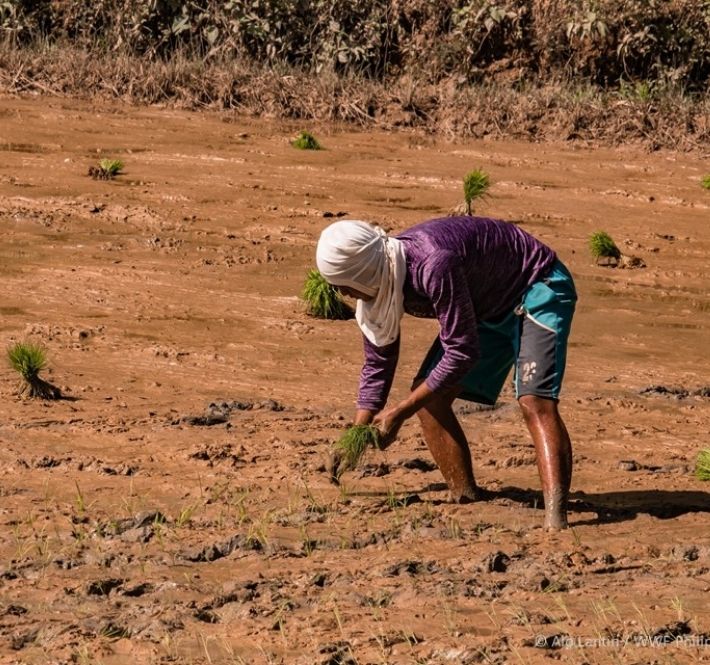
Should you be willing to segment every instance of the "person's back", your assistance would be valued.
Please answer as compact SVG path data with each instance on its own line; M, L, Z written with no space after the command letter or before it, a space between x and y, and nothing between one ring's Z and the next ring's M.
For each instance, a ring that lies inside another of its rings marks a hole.
M480 217L449 217L427 221L410 228L395 237L404 244L407 263L407 278L405 282L405 310L408 299L414 304L417 298L425 295L424 285L443 271L445 265L459 265L464 275L478 320L495 319L516 304L526 288L548 272L556 259L555 252L544 244L512 223Z

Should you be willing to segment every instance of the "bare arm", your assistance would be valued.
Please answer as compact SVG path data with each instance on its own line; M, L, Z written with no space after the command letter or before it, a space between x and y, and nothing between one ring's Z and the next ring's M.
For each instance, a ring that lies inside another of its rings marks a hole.
M379 428L382 433L382 446L387 447L396 437L404 421L413 415L428 402L431 400L436 393L427 386L426 382L422 381L410 394L407 398L392 408L381 411L373 420L374 424Z
M355 425L366 425L370 424L373 420L376 412L366 409L357 409L355 417L353 423Z

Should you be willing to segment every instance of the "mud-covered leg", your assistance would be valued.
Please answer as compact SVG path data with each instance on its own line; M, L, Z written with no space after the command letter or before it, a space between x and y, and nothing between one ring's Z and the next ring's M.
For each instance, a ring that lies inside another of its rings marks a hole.
M527 395L520 397L519 402L527 425L533 439L536 451L537 464L542 486L545 506L545 516L544 527L550 531L568 528L567 513L567 506L572 474L572 450L569 435L559 413L556 400Z
M417 412L423 431L425 441L448 486L454 501L463 502L475 501L478 497L479 492L475 482L470 451L466 437L452 409L452 404L458 391L454 391L435 397Z

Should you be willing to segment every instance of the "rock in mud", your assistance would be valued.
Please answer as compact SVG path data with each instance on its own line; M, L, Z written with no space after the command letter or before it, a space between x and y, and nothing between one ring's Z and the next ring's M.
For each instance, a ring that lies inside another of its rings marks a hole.
M488 572L494 572L501 573L506 572L511 561L511 558L506 554L500 551L490 554L486 561L485 566Z
M636 269L645 268L646 264L644 260L639 257L630 255L626 255L622 254L619 261L618 267L626 269Z
M25 614L29 611L25 607L18 605L14 605L10 604L1 613L0 611L0 616L10 615L11 616L20 616Z
M121 591L121 595L132 597L140 597L146 594L153 592L155 589L154 585L146 582L147 583L140 583L127 588Z
M132 517L123 519L115 520L98 525L97 529L97 533L102 536L107 538L120 536L127 540L135 542L147 542L153 537L155 525L167 523L167 519L163 514L158 511L144 511Z
M435 471L438 467L434 463L422 458L412 458L414 459L405 460L400 464L404 468L425 472Z
M199 547L182 553L181 558L193 562L211 562L228 556L236 550L241 549L255 551L261 551L263 547L260 541L242 534L238 534L224 541L219 542L203 547Z
M207 427L227 423L229 420L229 416L222 414L211 414L203 416L185 416L181 418L179 422L182 423L194 426L205 426Z
M638 471L642 468L640 464L634 460L621 460L618 464L619 470L630 472Z
M382 477L388 475L390 472L390 466L386 463L368 463L361 467L360 474L360 478L369 477Z
M87 584L86 591L87 595L95 595L108 596L111 591L121 586L126 581L120 578L106 578L103 579L92 581Z
M320 648L319 653L324 654L328 654L326 658L320 661L320 665L357 665L357 661L352 657L352 649L348 641L343 640L338 642L327 644Z
M220 622L220 617L214 612L208 609L203 608L194 613L194 617L200 621L211 624L215 624Z

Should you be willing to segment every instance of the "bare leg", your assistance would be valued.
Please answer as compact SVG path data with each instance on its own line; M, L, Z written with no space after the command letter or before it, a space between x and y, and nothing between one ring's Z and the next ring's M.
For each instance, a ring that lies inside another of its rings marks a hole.
M568 527L567 516L567 506L572 474L572 450L569 435L560 415L555 400L527 395L520 397L519 401L525 421L532 436L536 451L537 463L542 486L545 506L544 528L551 530L564 529Z
M474 501L478 498L478 490L474 477L470 452L466 437L452 409L452 404L458 391L453 391L434 398L417 412L423 431L424 439L450 490L453 500L462 503Z

